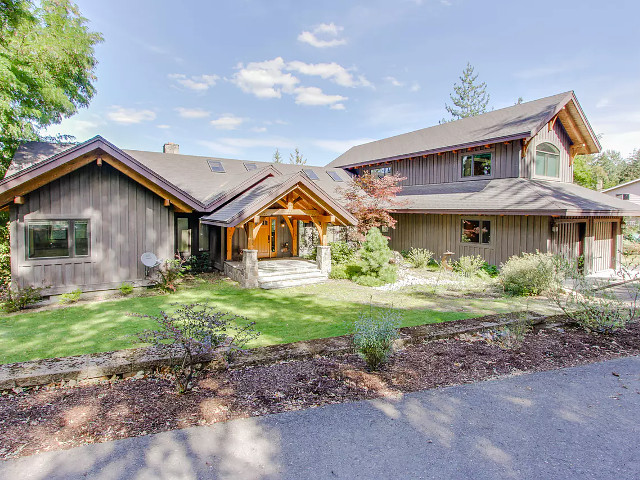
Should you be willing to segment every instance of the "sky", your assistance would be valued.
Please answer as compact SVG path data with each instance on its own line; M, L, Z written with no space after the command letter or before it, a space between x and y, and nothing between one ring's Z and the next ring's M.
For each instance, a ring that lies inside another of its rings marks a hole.
M77 4L93 30L101 32L106 40L97 47L97 93L89 107L46 132L71 134L80 142L98 134L124 149L160 151L166 141L180 144L180 153L270 162L277 147L285 160L297 147L310 165L325 165L352 146L434 125L447 116L444 105L468 61L490 93L490 109L511 106L521 97L528 101L573 89L604 149L616 149L626 156L640 146L640 45L636 22L640 14L640 1L540 0L535 2L476 0L388 0L307 2L278 0L193 1L137 0L78 0Z

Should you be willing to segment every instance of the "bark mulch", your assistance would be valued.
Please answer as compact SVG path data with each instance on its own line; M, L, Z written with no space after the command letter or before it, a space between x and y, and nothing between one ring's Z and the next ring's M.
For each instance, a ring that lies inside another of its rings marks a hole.
M469 335L410 346L394 355L384 371L368 373L362 360L356 354L298 360L207 373L199 378L193 392L178 396L169 378L161 375L138 379L121 380L104 384L57 388L36 388L17 393L10 392L0 396L0 459L8 459L49 450L66 449L83 444L106 441L246 417L314 407L335 403L400 395L405 392L473 382L504 375L573 366L616 357L640 354L640 325L636 323L611 335L598 335L575 328L545 329L528 334L518 347L504 349Z

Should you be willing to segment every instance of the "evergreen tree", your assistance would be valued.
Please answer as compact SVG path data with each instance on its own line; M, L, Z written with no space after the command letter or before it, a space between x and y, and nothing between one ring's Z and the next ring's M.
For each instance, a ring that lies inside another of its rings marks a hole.
M276 148L276 150L273 155L273 163L278 163L276 164L282 163L282 158L278 148Z
M302 155L300 152L298 147L296 147L294 151L294 153L290 153L290 157L289 162L291 164L302 165L306 164L306 160Z
M87 106L95 93L95 77L94 72L97 62L94 55L94 46L103 40L101 34L90 31L77 6L69 0L41 0L38 5L28 0L0 0L0 177L2 177L19 143L23 141L41 139L41 130L77 112L78 108Z
M449 94L453 105L445 104L445 108L452 118L449 120L443 119L440 123L478 115L486 112L490 97L486 90L486 82L477 83L478 74L474 74L474 67L469 62L460 77L460 84L454 84L454 94Z
M626 161L622 167L620 173L618 180L618 183L623 183L640 178L640 149L635 149L630 157Z

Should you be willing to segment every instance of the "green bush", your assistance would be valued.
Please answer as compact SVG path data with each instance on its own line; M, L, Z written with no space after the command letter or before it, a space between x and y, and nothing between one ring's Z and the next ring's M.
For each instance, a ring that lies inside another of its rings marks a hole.
M157 283L158 288L166 292L172 293L176 292L178 281L183 276L186 271L190 270L190 267L185 265L185 260L184 260L178 256L172 260L166 260L159 265L158 272L159 277Z
M354 324L354 333L353 340L356 351L362 356L370 370L377 370L387 359L391 353L393 341L399 336L398 329L401 322L401 316L398 311L387 309L375 312L371 309L369 311L361 314Z
M347 265L342 264L338 264L336 265L332 265L331 271L329 275L329 278L334 279L348 279L350 278L347 273Z
M382 234L379 229L374 227L369 230L359 252L360 264L364 275L378 276L378 274L385 265L389 265L389 262L393 254L388 245L388 240Z
M411 248L405 257L409 264L414 268L423 268L428 266L433 258L434 253L430 250L419 248Z
M333 266L338 265L347 264L353 262L356 258L356 249L352 245L347 242L341 241L338 241L330 243L331 259Z
M133 293L134 289L133 285L127 282L123 282L119 287L119 290L122 295L129 295Z
M5 215L4 212L0 212L0 234L0 286L4 285L8 285L11 279L10 253L9 230L9 224L4 222L3 216Z
M211 265L211 261L209 252L202 252L190 256L189 259L184 262L184 267L188 269L190 273L194 274L198 274L211 271L212 269Z
M59 301L60 304L67 304L76 303L80 298L82 294L82 290L80 289L76 289L72 291L61 295Z
M496 265L488 264L486 261L481 268L489 277L497 277L500 273L498 268Z
M558 269L558 261L552 254L536 252L537 253L524 253L520 256L512 256L501 266L500 279L505 292L514 295L537 295L553 288L561 282L561 276Z
M37 303L42 299L41 294L41 289L29 286L27 287L10 289L10 285L6 284L4 285L0 285L0 308L6 312L13 312L24 309L29 305Z
M483 256L478 255L474 256L461 256L457 261L453 263L452 267L454 271L466 277L470 277L477 276L482 270L482 268L486 262L484 261Z

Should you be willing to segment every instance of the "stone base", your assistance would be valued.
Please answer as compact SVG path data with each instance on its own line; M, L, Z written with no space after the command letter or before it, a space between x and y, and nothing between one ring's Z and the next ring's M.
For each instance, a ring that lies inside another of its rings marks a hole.
M253 250L245 249L243 252L242 266L243 264L243 274L240 283L243 288L257 288L259 285L259 278L257 250Z
M331 271L331 255L330 246L324 246L318 245L316 253L316 260L319 270L324 274L328 275Z

